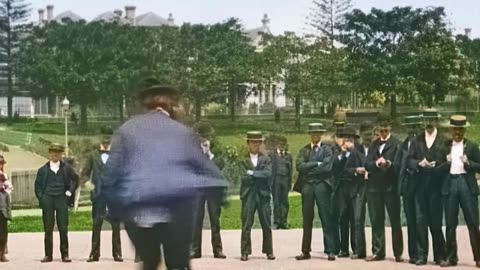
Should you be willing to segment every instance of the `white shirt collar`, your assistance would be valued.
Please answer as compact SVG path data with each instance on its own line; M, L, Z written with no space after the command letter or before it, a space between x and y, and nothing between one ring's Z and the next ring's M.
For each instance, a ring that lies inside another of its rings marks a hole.
M170 117L170 113L166 111L166 110L161 107L157 107L156 110L157 111L162 113L168 116L169 117Z
M56 162L50 161L49 164L50 170L54 172L55 173L57 173L59 171L60 167L60 161Z
M425 130L425 134L426 138L435 138L437 136L438 130L435 128L433 132L430 134L426 131Z
M321 142L320 140L317 144L315 144L311 142L311 148L312 148L316 145L318 146L316 147L320 147L321 146Z

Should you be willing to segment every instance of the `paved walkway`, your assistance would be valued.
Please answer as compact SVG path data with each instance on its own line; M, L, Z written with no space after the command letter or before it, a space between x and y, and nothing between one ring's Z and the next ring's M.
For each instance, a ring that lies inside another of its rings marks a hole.
M314 233L312 260L297 262L293 257L299 253L301 241L301 230L294 230L274 231L274 244L277 260L268 262L261 253L261 230L252 230L253 254L248 262L239 261L240 245L240 232L235 230L222 232L225 253L229 258L225 260L213 259L209 242L210 235L209 231L204 231L204 240L203 245L204 255L202 259L193 260L192 265L194 270L265 270L269 269L282 270L315 269L327 270L332 269L376 270L395 269L420 269L406 263L393 263L391 248L387 248L387 261L368 263L361 261L353 261L349 259L338 259L334 262L328 262L322 252L322 231L318 228ZM133 250L124 232L122 232L124 263L115 263L111 257L110 233L106 231L102 235L102 253L103 257L99 263L86 263L85 261L89 253L90 245L90 233L86 232L70 233L69 237L70 243L70 255L73 260L71 264L60 263L58 248L58 235L55 234L54 262L47 264L42 264L38 261L43 257L43 235L39 233L25 234L11 234L9 239L10 263L0 264L0 270L40 270L44 269L53 270L59 269L72 270L80 270L97 269L108 270L139 269L139 265L133 263ZM460 265L454 269L474 269L474 265L466 227L459 227L458 234ZM440 269L436 265L421 266L421 269ZM390 230L387 228L387 247L390 247ZM367 228L367 236L370 240L370 230ZM404 236L406 241L406 230L404 230Z
M6 168L7 173L11 174L12 171L36 170L45 164L48 160L43 157L34 153L27 151L17 146L12 146L8 145L10 151L2 153L7 161Z

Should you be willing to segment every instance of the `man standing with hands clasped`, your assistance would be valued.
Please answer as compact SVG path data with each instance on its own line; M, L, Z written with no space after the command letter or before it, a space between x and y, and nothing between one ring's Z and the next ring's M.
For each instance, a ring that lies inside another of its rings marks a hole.
M425 131L416 136L411 142L407 159L407 168L414 172L412 177L416 186L414 191L415 197L417 258L416 265L427 265L429 244L428 237L429 228L432 235L434 261L438 265L445 261L445 239L442 231L443 209L442 207L441 190L442 179L444 174L439 173L437 166L443 158L443 149L445 145L445 141L437 130L437 124L440 117L436 109L429 108L424 110L423 115L425 123Z
M440 267L456 266L458 262L458 255L456 235L456 229L458 225L458 219L459 209L461 206L469 233L472 250L476 267L480 269L480 243L479 214L478 201L479 189L475 175L480 171L480 152L477 144L465 138L466 128L470 126L465 116L461 115L455 115L450 118L450 130L453 140L448 140L445 146L445 152L440 167L442 172L448 174L442 186L442 194L445 198L446 228L446 246L447 256L446 261L441 263Z
M53 232L56 218L57 226L60 236L60 249L62 261L66 263L70 263L68 237L68 207L73 205L75 191L79 183L79 177L71 167L62 161L62 155L64 151L64 147L59 144L52 144L49 148L49 157L50 161L39 169L37 175L35 182L35 194L42 210L42 214L45 236L45 257L40 261L43 263L51 262L53 257Z
M385 209L387 210L390 220L392 235L393 250L396 262L402 262L403 244L403 239L400 216L401 206L400 197L397 190L397 179L393 164L399 144L398 140L391 135L391 120L388 115L380 114L378 117L378 130L380 137L374 141L370 148L366 161L366 169L369 174L367 185L367 195L368 209L371 222L372 232L372 249L373 255L367 259L368 262L385 260Z
M276 260L273 251L273 245L271 223L271 189L272 185L271 180L272 170L270 157L260 151L260 147L264 141L263 134L257 131L252 131L247 133L247 141L249 153L243 163L243 168L245 169L245 173L241 180L240 195L242 205L241 212L242 227L241 238L241 261L247 261L248 257L251 253L251 231L254 221L255 211L257 211L263 232L263 242L262 253L267 254L267 260Z

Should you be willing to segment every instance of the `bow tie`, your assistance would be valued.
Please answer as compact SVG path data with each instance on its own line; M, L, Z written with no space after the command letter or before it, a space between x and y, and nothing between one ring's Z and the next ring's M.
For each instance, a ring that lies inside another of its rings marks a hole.
M107 150L100 150L100 153L103 154L109 154L109 151Z
M379 145L383 145L386 144L387 141L386 140L384 141L385 140L380 140Z

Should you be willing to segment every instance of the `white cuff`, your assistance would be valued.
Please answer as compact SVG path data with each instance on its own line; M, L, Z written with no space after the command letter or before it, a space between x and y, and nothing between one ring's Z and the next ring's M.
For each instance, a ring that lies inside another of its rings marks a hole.
M72 194L71 192L67 190L65 193L66 196L70 197Z

